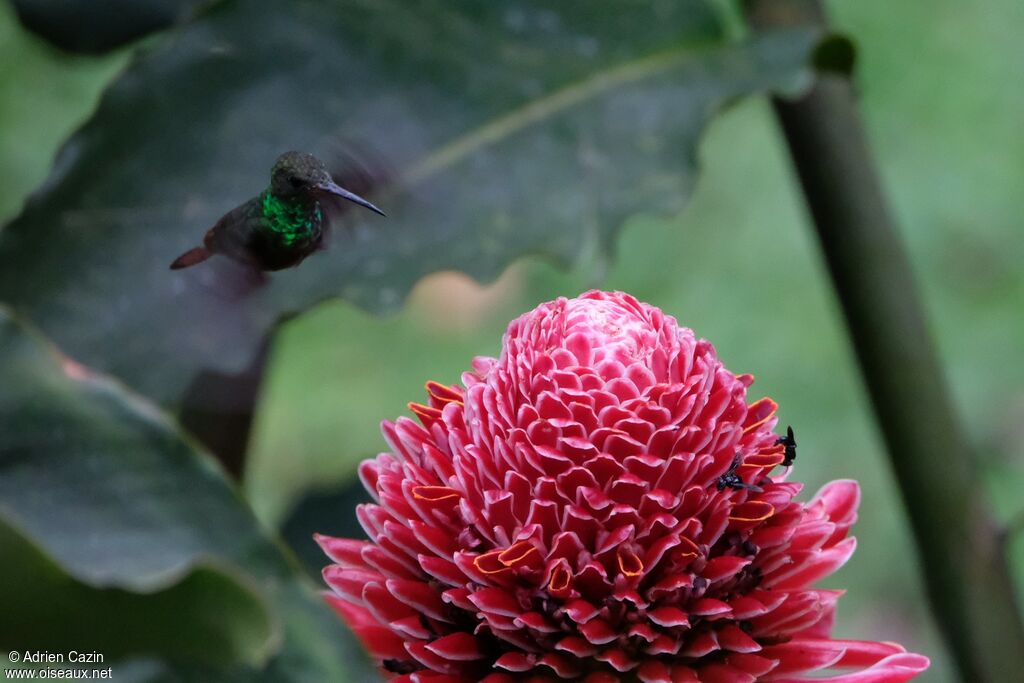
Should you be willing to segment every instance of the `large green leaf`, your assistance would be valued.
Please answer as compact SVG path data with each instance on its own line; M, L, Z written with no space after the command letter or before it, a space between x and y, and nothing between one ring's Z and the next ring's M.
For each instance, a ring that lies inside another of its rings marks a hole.
M242 661L260 665L277 646L278 632L259 594L233 576L209 567L197 567L178 581L154 592L142 593L116 588L98 588L73 578L15 530L0 521L0 553L5 559L0 590L3 616L0 620L0 649L23 651L43 648L54 652L97 651L112 660L141 652L158 652L172 659L223 665Z
M222 4L140 57L107 92L97 114L64 148L53 175L19 218L0 235L0 299L13 303L73 355L167 404L177 400L199 367L231 372L244 367L256 344L280 316L339 295L373 311L393 311L422 274L443 269L462 269L480 280L493 277L516 256L535 252L569 264L585 253L607 254L624 219L639 211L679 211L694 182L697 140L708 119L728 101L754 91L795 85L814 41L811 30L764 35L740 44L726 39L708 2L534 1L391 2L234 0ZM226 211L262 189L275 155L293 147L329 156L345 149L371 179L370 193L388 212L387 220L360 210L348 212L329 249L251 291L230 280L223 258L174 274L166 266Z
M356 650L347 632L300 578L295 561L264 535L247 506L208 457L196 451L152 405L60 353L37 334L26 330L0 307L0 521L0 605L0 646L19 649L94 648L113 658L144 654L166 659L165 667L206 667L200 680L222 675L266 676L268 680L345 680L346 655L352 659Z
M160 660L149 657L120 661L113 666L113 680L128 683L182 683L190 680L199 683L336 683L370 683L381 678L361 652L356 652L351 643L337 638L338 625L337 618L309 602L308 597L298 584L291 584L281 599L287 637L280 652L261 671L251 667L217 668L178 661Z

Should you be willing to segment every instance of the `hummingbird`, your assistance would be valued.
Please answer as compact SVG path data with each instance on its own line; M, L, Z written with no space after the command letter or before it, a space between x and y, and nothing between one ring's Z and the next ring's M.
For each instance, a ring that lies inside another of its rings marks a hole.
M260 194L225 214L205 235L202 245L189 250L173 261L169 267L173 270L186 268L204 261L214 254L221 254L262 271L276 271L297 265L322 245L325 225L324 200L333 196L340 197L384 216L384 212L364 198L338 185L328 172L324 163L312 155L290 150L278 157L272 169L270 186Z

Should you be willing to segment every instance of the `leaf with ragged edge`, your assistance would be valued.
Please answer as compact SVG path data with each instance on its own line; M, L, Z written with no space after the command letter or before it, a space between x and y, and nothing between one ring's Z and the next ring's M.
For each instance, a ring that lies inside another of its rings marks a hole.
M15 305L74 356L168 405L177 401L199 368L233 371L242 368L266 331L285 313L300 311L333 295L378 312L394 310L421 275L443 269L460 269L479 279L493 278L515 257L536 252L568 265L588 251L609 252L623 220L639 211L677 212L693 186L698 138L709 118L728 101L757 90L790 86L801 76L815 37L811 30L762 35L743 43L729 42L705 1L650 2L346 2L237 0L223 4L138 59L106 94L96 115L65 147L52 176L20 217L0 234L0 299ZM341 149L366 172L358 176L389 218L354 209L347 211L328 248L262 286L231 281L223 258L173 274L166 267L227 210L263 189L274 157L289 148L329 155Z
M28 28L62 49L78 52L94 53L107 51L183 21L199 9L215 0L12 0L21 22Z
M36 333L26 330L0 307L0 517L0 605L0 647L40 649L59 647L93 648L115 657L146 655L166 658L165 668L207 672L199 680L228 676L273 680L359 680L356 650L348 632L300 579L294 560L282 553L281 546L265 537L248 508L210 459L196 451L153 405L61 354Z

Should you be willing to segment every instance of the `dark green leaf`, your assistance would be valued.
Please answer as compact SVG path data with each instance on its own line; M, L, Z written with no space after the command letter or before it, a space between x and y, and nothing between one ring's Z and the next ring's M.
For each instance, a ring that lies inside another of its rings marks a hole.
M98 587L114 586L139 591L153 591L178 580L189 567L210 558L229 558L251 570L281 578L291 571L272 544L267 543L243 501L211 463L195 451L156 409L109 379L91 372L33 335L25 333L0 309L0 448L0 511L15 527L36 541L77 579Z
M113 680L125 683L180 683L194 681L198 683L322 683L326 681L342 683L370 683L381 678L363 654L354 648L351 640L337 638L338 622L336 617L311 603L308 594L298 585L292 584L289 591L281 596L287 636L282 650L263 670L256 670L251 667L217 668L184 662L141 658L114 663Z
M0 307L0 521L0 604L5 605L0 624L1 645L36 649L59 646L92 647L110 655L151 654L168 659L167 667L219 663L217 676L266 676L268 680L345 680L345 654L355 658L356 648L341 624L298 577L298 567L278 544L266 538L246 505L209 458L195 450L154 406L60 353L37 334L26 330Z
M814 44L811 30L764 35L742 45L727 42L706 2L494 2L347 2L236 0L215 9L136 61L106 95L94 119L65 147L52 177L21 217L0 235L0 299L11 302L76 357L166 404L178 400L198 368L238 371L279 316L339 295L375 312L393 311L422 274L456 268L482 280L493 277L520 254L539 253L566 264L589 252L607 255L624 220L638 211L679 211L694 183L698 139L709 118L728 101L751 92L795 84ZM220 215L262 189L277 153L298 148L325 156L348 150L343 176L355 178L388 213L387 220L359 209L346 212L328 250L313 256L296 269L275 274L265 286L236 277L221 257L192 269L171 273L167 264L199 239Z
M0 621L0 649L99 652L112 661L133 653L157 652L174 659L223 665L243 661L258 665L277 645L278 632L259 595L236 578L210 567L199 567L166 588L145 594L116 588L97 588L72 578L36 547L4 523L0 521L0 554L5 558L0 591L3 617Z
M95 53L107 51L184 20L205 4L209 4L211 0L12 0L20 20L28 28L61 48L76 52Z

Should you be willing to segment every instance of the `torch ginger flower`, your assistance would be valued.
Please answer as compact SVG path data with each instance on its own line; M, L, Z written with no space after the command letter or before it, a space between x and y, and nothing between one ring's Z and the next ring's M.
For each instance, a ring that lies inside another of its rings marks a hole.
M477 358L459 387L428 382L429 404L409 404L418 421L403 417L382 427L391 451L361 465L360 476L377 503L360 506L358 516L371 541L317 537L334 564L324 570L332 602L388 675L401 682L558 681L724 682L822 680L853 683L908 681L927 667L928 660L893 643L831 639L830 632L839 591L813 588L812 584L845 564L856 544L846 533L855 519L860 492L855 481L832 481L807 504L793 500L802 486L785 480L785 445L776 433L775 402L766 398L747 404L751 375L734 375L718 360L714 348L662 312L625 294L596 291L547 303L510 323L499 359Z

